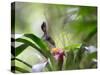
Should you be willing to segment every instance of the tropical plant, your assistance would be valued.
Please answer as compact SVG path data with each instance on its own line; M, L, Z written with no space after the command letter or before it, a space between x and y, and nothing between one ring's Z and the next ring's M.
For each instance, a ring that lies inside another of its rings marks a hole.
M82 69L88 69L97 68L97 9L96 7L80 6L73 6L75 7L68 5L69 6L64 5L46 4L41 4L35 3L37 4L25 3L16 3L16 10L15 21L15 25L16 26L12 25L12 33L15 33L11 40L12 42L12 51L11 49L12 56L11 60L12 65L11 70L12 68L12 72L20 73L20 72L24 73L28 72L32 72L51 71L69 70ZM41 38L39 31L34 27L38 25L39 24L40 26L38 26L43 33L43 35ZM21 36L15 39L17 33L21 33ZM38 56L40 60L38 61L37 61L32 58L36 58L38 60L37 58ZM31 55L31 54L33 55L25 60L24 60L27 56ZM37 30L39 34L36 34L35 30ZM43 24L41 25L41 21L43 21ZM29 49L26 51L27 48L32 48L30 49ZM13 29L17 28L16 29L16 30ZM37 54L36 56L34 55Z
M45 64L46 71L54 71L65 70L80 69L92 68L96 68L97 67L96 63L98 62L96 60L95 62L97 55L96 57L97 52L96 51L90 52L88 52L94 48L87 50L89 49L86 49L90 47L85 48L86 46L82 44L76 44L72 45L62 48L52 48L52 49L48 46L47 42L40 38L39 38L33 34L25 34L22 36L29 38L27 39L23 38L19 38L14 41L19 42L23 43L23 44L15 48L15 54L13 51L12 54L14 57L12 58L12 62L16 61L16 60L22 63L28 67L32 69L32 65L31 65L20 59L19 59L15 57L22 53L25 49L26 48L29 46L33 47L34 48L41 53L42 56L45 57L46 61L45 59L44 63L47 62L47 65ZM30 72L28 71L21 67L19 67L15 65L13 67L12 65L12 70L23 72L25 73L26 72ZM56 60L53 54L54 53L58 53L58 55L60 55L59 50L63 51L61 53L62 55L57 58L60 60ZM42 68L41 67L41 66L37 67L36 68L36 69L39 68L44 69ZM52 50L53 52L53 53L51 52ZM41 71L40 69L39 71ZM33 71L29 71L31 72ZM31 40L28 40L29 39ZM65 54L62 54L63 53Z

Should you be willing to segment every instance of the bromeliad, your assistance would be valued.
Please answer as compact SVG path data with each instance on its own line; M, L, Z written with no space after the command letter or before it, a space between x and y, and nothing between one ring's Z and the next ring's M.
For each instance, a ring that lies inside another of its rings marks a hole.
M48 45L50 48L50 52L51 54L54 58L57 63L56 62L57 66L56 64L57 69L55 70L61 70L62 68L64 56L64 52L63 49L59 48L57 48L55 42L52 38L51 36L50 38L50 36L47 29L48 29L45 22L43 22L43 25L42 23L41 28L44 33L43 37L44 41L46 41Z
M56 70L61 70L62 68L64 57L64 53L63 49L59 48L56 48L55 42L53 40L49 35L47 29L46 23L44 21L43 24L42 23L41 28L44 33L44 34L42 38L44 39L44 42L45 40L50 48L50 52L52 56L53 56L55 60L56 66L57 67ZM46 60L46 61L32 66L32 72L39 72L43 71L43 70L47 64L48 63L50 63L49 60Z
M42 23L41 28L44 33L43 38L48 44L51 49L49 50L51 50L51 54L54 56L55 60L59 61L63 61L64 51L60 48L56 48L56 46L54 40L49 36L48 32L47 28L48 29L45 22L43 22L43 25Z

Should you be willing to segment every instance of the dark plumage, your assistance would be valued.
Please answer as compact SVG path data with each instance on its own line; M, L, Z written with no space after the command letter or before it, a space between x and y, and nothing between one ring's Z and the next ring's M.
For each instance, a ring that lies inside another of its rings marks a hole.
M42 31L44 32L43 39L47 41L48 42L50 46L55 46L55 42L53 40L49 35L47 31L46 23L44 21L43 24L41 26Z

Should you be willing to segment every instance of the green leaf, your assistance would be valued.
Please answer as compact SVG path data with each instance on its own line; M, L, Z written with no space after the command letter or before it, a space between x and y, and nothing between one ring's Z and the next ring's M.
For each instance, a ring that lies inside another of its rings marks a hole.
M78 49L77 50L75 54L75 58L74 61L79 64L84 56L83 56L85 52L84 47L83 49L83 45Z
M34 41L41 49L48 50L48 48L45 42L44 41L33 34L24 34L24 36L30 38L32 41L33 39L33 43Z
M93 61L93 59L97 59L97 52L92 52L94 53L89 53L85 54L85 55L82 60L81 64L81 68L96 68L97 66L97 62Z
M90 41L93 36L97 33L97 27L94 27L94 28L83 41L85 42Z
M16 58L13 58L10 60L15 61L16 60L26 65L31 68L32 68L32 66L24 61L20 59Z
M45 41L44 41L33 34L24 34L25 37L30 38L34 43L35 41L36 45L38 45L40 48L43 54L44 53L47 57L51 57L49 56L51 55L49 50L48 47L48 46Z
M37 47L37 45L36 45L30 41L22 38L20 38L16 39L17 42L21 42L34 48L40 52L43 56L47 58L49 54L48 52L44 50Z
M73 50L76 48L80 48L82 44L73 44L69 45L63 48L66 50L70 49Z
M68 53L67 51L67 57L65 57L66 59L64 68L67 70L74 69L73 62L74 58L74 54L73 51L69 51Z
M46 55L47 58L50 58L51 66L48 67L51 67L51 70L56 70L55 65L55 60L51 53L50 54L50 49L49 51L48 46L45 41L44 41L33 34L24 34L25 37L29 38L34 42L41 48L41 52L45 55Z
M97 52L93 52L93 53L88 54L88 58L90 59L97 58Z
M35 44L28 40L21 38L16 39L17 42L20 42L25 44L31 46L36 49L39 49Z
M17 56L25 50L28 46L27 44L23 44L21 45L16 48L15 49L15 56Z
M17 71L18 71L22 73L28 73L30 72L20 67L16 66L11 66L11 70L14 74L16 70Z

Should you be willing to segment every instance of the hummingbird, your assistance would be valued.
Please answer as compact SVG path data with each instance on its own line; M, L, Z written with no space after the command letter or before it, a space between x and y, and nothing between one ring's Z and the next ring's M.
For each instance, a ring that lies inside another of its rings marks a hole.
M44 33L42 37L46 42L47 40L47 44L48 43L50 47L55 47L55 43L53 39L52 38L48 33L47 27L45 22L43 22L41 26L41 28Z
M41 26L42 31L44 32L43 39L48 42L49 45L51 49L51 53L54 57L56 60L62 60L63 62L64 51L62 49L58 48L57 49L54 41L50 36L48 32L47 27L45 22L43 22Z
M41 26L41 28L44 33L42 38L46 41L50 48L50 51L55 60L58 65L59 67L59 65L63 65L64 55L65 55L63 49L59 48L57 48L54 41L50 35L49 35L46 24L44 21ZM62 66L61 66L57 69L60 70L62 69Z

